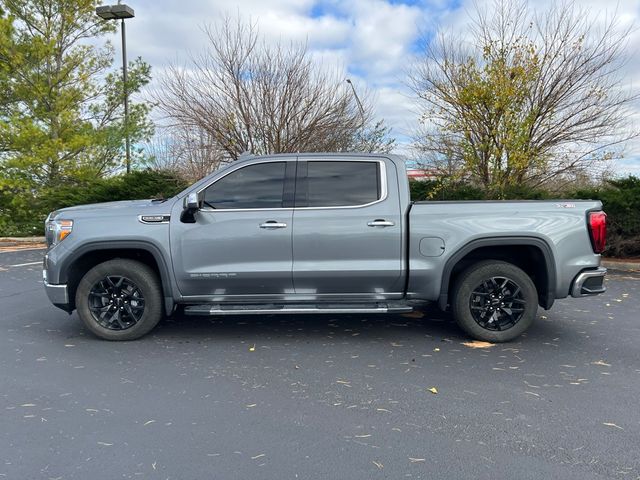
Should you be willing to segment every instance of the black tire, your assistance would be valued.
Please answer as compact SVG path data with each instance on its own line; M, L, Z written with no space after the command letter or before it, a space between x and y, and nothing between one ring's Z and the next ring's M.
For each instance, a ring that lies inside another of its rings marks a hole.
M79 317L91 332L102 339L114 341L134 340L143 336L153 329L163 316L162 295L161 285L155 272L148 266L138 261L126 259L113 259L97 265L87 272L80 282L76 292L76 306Z
M451 305L454 318L460 327L474 339L495 343L507 342L519 336L531 326L536 316L538 301L537 290L532 280L523 270L512 264L496 260L489 260L476 263L461 273L454 286Z

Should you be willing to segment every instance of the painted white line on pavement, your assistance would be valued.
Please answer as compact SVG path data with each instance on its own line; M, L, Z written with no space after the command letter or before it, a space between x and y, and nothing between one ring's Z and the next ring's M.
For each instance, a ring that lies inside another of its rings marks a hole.
M44 262L40 261L35 262L25 263L21 264L9 265L9 267L20 267L27 266L40 265Z

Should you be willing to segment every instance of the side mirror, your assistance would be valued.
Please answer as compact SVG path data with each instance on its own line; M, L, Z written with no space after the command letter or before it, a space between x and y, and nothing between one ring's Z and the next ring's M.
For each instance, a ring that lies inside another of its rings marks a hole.
M186 198L184 202L184 208L182 213L180 219L183 223L196 223L195 215L200 208L200 204L197 192L191 192Z
M186 202L185 208L188 210L197 211L200 207L200 203L198 199L198 194L194 192L193 192L188 195Z

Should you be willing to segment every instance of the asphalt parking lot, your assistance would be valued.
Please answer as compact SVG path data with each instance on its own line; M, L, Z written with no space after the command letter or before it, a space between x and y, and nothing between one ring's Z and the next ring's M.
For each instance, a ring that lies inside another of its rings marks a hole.
M483 346L470 342L445 315L434 311L419 319L414 316L353 316L178 318L167 320L141 341L114 344L93 338L81 325L75 314L70 316L49 304L41 284L42 249L0 253L0 479L107 479L130 478L187 479L352 479L448 478L571 479L640 478L640 274L614 273L608 277L608 292L600 297L559 301L549 313L540 309L538 321L526 336L510 344Z

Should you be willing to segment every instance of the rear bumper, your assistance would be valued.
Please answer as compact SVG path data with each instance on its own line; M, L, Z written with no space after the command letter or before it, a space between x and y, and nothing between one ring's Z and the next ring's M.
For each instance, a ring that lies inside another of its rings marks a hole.
M607 268L600 267L590 270L585 270L578 274L574 280L571 290L571 297L582 297L600 294L605 292L606 288L604 284L604 278L607 272Z

